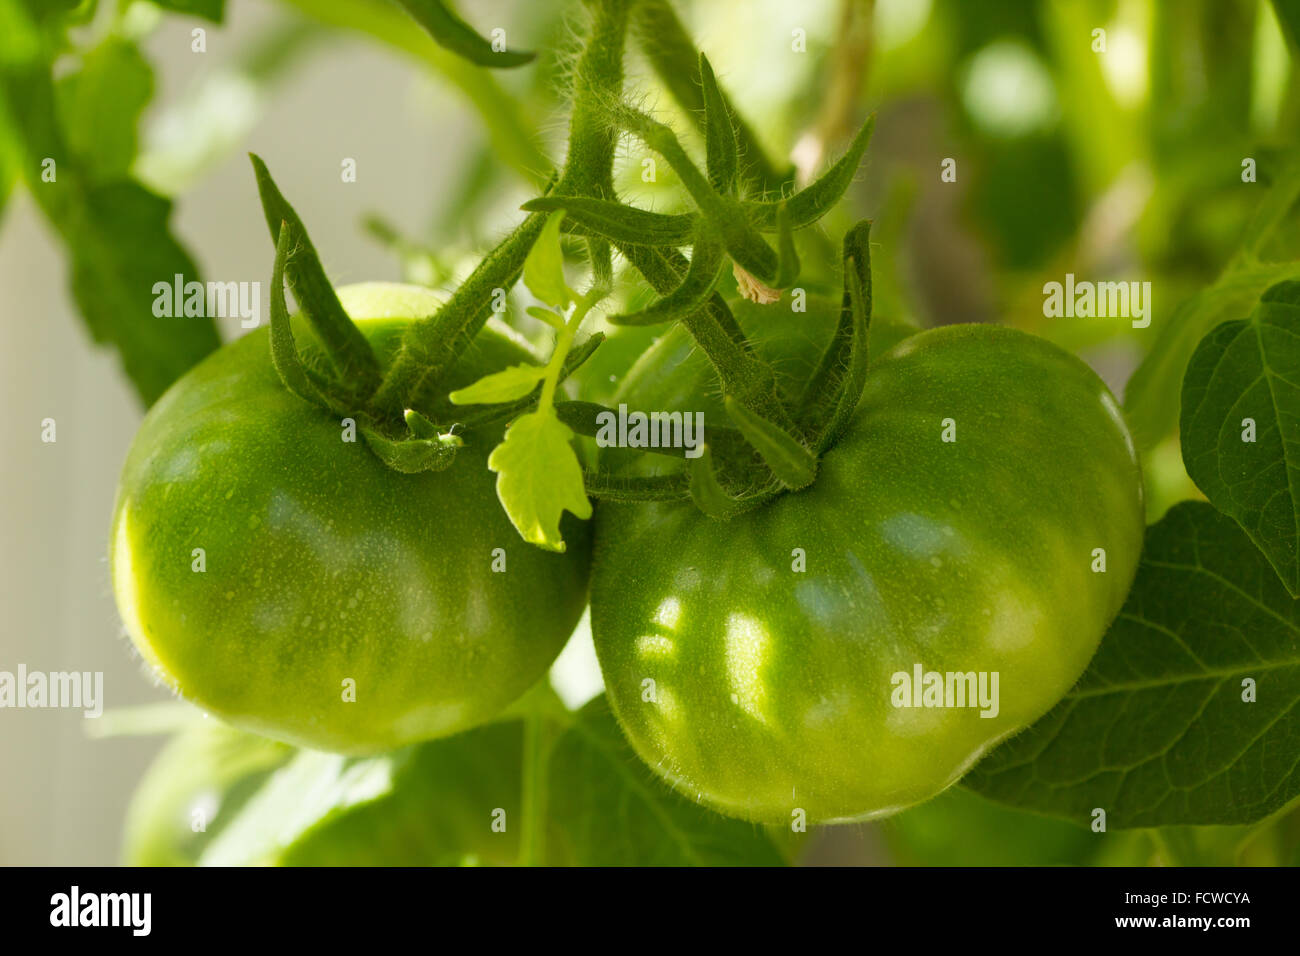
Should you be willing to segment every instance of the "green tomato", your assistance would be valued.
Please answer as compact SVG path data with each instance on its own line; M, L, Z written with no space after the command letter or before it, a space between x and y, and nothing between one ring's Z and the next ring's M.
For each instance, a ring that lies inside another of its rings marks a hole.
M1085 363L1040 339L998 326L940 328L908 338L872 368L856 419L841 441L824 455L814 484L726 522L706 518L688 503L599 506L592 578L592 632L612 708L641 759L681 790L726 815L786 825L802 811L811 823L885 815L934 796L960 777L993 744L1039 717L1065 694L1082 672L1132 584L1144 531L1140 473L1134 447L1115 400ZM987 706L962 706L950 674L984 676ZM943 675L942 694L926 693L929 673ZM914 697L910 683L919 667L922 677Z
M589 554L589 527L577 521L565 523L566 554L546 553L522 541L499 505L486 459L501 433L473 432L449 470L408 475L385 468L353 427L284 389L270 361L267 329L258 329L208 357L173 386L148 413L131 447L119 485L110 554L115 596L129 635L149 665L175 692L239 727L305 746L351 754L381 750L462 731L492 717L545 674L584 608ZM417 287L368 284L340 289L340 300L384 361L391 356L411 319L436 311L438 297ZM532 356L501 327L488 327L443 386L444 392ZM308 362L321 360L306 324L294 329Z

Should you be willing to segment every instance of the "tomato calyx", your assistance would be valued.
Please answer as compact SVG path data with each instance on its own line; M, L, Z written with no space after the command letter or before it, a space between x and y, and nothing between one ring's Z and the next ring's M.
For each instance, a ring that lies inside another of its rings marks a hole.
M691 460L686 475L636 484L616 481L589 485L589 494L619 500L689 499L708 516L723 519L752 510L782 494L810 486L816 478L819 460L842 436L852 418L865 386L868 366L868 335L872 311L870 259L870 220L862 220L845 234L842 254L844 285L838 323L812 374L797 397L779 396L779 419L754 411L753 395L774 385L760 376L771 369L754 358L745 357L758 368L758 376L743 368L729 387L723 374L725 408L734 428L712 426L702 454ZM708 329L698 329L696 315L683 320L710 358ZM742 401L736 393L748 384L751 403ZM632 253L634 263L649 263L649 257ZM673 449L651 449L647 452L671 453Z
M536 407L542 388L540 384L527 396L506 406L488 405L470 409L464 419L443 427L405 402L395 410L383 387L388 380L370 345L343 309L298 215L277 188L264 162L253 154L252 160L266 219L277 245L271 284L270 350L273 364L285 387L302 399L340 417L353 419L370 450L387 466L405 475L449 468L463 444L459 431L499 424ZM322 345L329 368L319 369L305 362L296 344L284 293L286 283L292 288L301 311ZM578 368L597 348L605 336L598 332L568 353L559 375L560 382ZM423 379L401 391L417 391L423 387Z
M302 224L258 157L253 158L266 219L276 246L271 345L274 364L286 387L310 403L355 420L370 449L388 466L404 473L449 467L461 444L456 428L505 427L505 436L489 458L502 506L523 538L546 549L564 550L557 526L561 510L586 518L592 497L628 501L691 500L708 515L726 518L813 483L821 456L845 430L865 386L871 290L867 221L852 228L844 240L844 290L839 324L812 378L794 395L778 382L777 370L756 353L718 288L730 268L746 296L772 303L798 280L802 268L793 233L820 220L842 198L862 162L874 128L874 116L867 119L844 154L816 181L791 194L765 173L750 133L721 89L707 58L674 47L673 60L691 64L705 149L702 169L690 156L671 127L623 99L623 47L630 7L597 4L576 69L567 159L540 196L522 205L529 215L487 255L437 312L410 324L393 359L384 368L341 307ZM660 294L650 305L606 316L613 325L682 324L718 375L729 423L710 426L707 448L643 450L687 458L688 468L677 476L654 479L585 469L570 446L575 434L599 438L600 420L615 410L587 402L567 402L557 387L602 344L600 333L577 341L582 319L612 292L615 250ZM527 310L556 330L550 361L495 371L440 401L449 371L485 324L492 304L521 278L541 305ZM638 138L673 168L696 210L666 216L619 201L613 183L615 145L620 132ZM330 366L314 369L299 356L282 296L287 281ZM581 241L590 270L591 285L581 296L566 285L560 232ZM423 24L436 36L473 45L459 24Z
M404 409L405 435L394 436L392 428L364 402L364 388L377 389L379 365L367 341L343 311L296 216L276 190L264 165L254 156L254 162L268 215L281 210L286 217L279 222L271 289L270 343L272 362L285 387L299 397L336 415L353 418L368 447L389 467L404 474L442 470L451 464L463 442L453 429L443 430L415 409ZM295 342L284 296L285 278L291 271L299 277L294 285L300 304L337 374L330 376L305 364ZM361 388L351 385L343 370L363 369ZM343 318L336 322L331 302Z
M361 428L362 434L371 450L387 465L394 470L407 474L441 470L451 464L463 442L454 425L444 433L428 419L413 409L407 409L404 418L411 437L393 440L372 424Z
M379 363L369 343L348 316L328 280L315 249L299 216L275 184L265 163L256 154L250 154L266 221L273 241L277 244L277 271L273 280L272 299L283 305L283 287L286 279L323 345L336 374L332 383L315 382L332 397L350 398L352 394L369 393L379 387L381 375ZM279 244L283 237L287 242L282 252Z
M856 172L874 129L874 116L867 120L846 152L819 180L789 197L740 199L738 123L704 55L698 57L706 163L703 171L695 165L670 127L617 98L607 97L599 102L609 123L641 139L674 169L698 210L692 214L661 215L609 199L557 193L523 204L527 210L563 212L569 232L610 241L662 297L642 309L608 317L614 325L651 325L681 321L717 371L733 429L711 429L709 454L691 459L688 479L632 483L602 474L587 474L589 495L626 500L690 499L707 514L721 518L753 508L781 493L806 487L816 478L817 459L843 432L865 385L867 327L870 320L869 222L859 223L845 238L845 286L841 321L812 382L801 396L784 396L777 387L774 369L755 355L717 287L729 264L770 301L799 277L800 265L792 233L817 221L839 201ZM775 250L761 234L776 232ZM689 261L678 249L691 246Z

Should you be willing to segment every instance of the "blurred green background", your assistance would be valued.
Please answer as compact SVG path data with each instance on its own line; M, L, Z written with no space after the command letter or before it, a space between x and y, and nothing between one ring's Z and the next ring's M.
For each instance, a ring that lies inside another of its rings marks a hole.
M1300 4L1291 0L679 0L675 6L774 163L805 179L834 158L870 111L879 115L867 163L842 207L802 242L810 288L833 280L840 233L857 218L872 216L876 320L924 327L955 322L1002 322L1045 336L1087 359L1123 398L1145 457L1150 520L1195 491L1182 469L1175 435L1182 364L1201 335L1219 321L1241 317L1265 285L1299 272L1300 80L1295 67ZM93 4L0 0L0 69L7 80L0 106L0 354L5 402L2 551L5 621L0 632L0 668L103 670L109 709L158 700L120 632L108 586L104 543L117 471L142 409L112 350L91 345L83 302L69 292L69 265L104 236L68 224L83 211L46 202L39 193L44 122L60 130L86 183L130 179L174 203L169 228L207 279L266 281L272 257L245 152L263 155L309 227L334 283L393 278L452 288L543 183L564 142L563 74L574 27L564 0L475 0L460 9L484 34L495 26L542 55L526 69L488 73L438 48L389 0L227 0L221 23L136 0ZM821 831L804 841L809 863L1141 863L1194 858L1224 862L1295 862L1297 821L1278 820L1268 841L1229 831L1105 835L1006 810L959 790L883 823ZM160 738L89 739L81 716L55 710L0 713L0 863L115 863L123 808ZM1152 324L1139 330L1122 318L1045 318L1042 286L1069 273L1081 280L1151 282ZM38 115L19 80L32 68L13 23L36 20L45 6L78 7L49 69L53 108ZM640 150L627 149L617 183L625 198L664 212L687 202L665 164L645 183ZM600 691L588 638L581 630L556 667L555 684L574 706ZM690 123L633 48L628 86L684 131ZM646 340L635 335L607 346L613 357L632 355ZM58 420L58 444L39 441L39 422ZM218 0L163 4L211 13ZM242 333L237 319L217 320L225 340ZM357 182L340 181L343 160L356 160Z

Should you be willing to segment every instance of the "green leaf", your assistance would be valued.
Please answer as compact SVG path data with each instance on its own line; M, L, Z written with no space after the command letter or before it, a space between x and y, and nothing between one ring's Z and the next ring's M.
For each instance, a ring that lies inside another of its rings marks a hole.
M603 695L585 705L555 744L549 762L547 861L555 865L602 866L781 866L782 858L761 830L747 823L719 816L667 788L637 757L625 741Z
M393 793L397 760L388 755L361 759L301 749L287 765L275 773L249 801L237 819L213 839L200 857L199 864L214 866L258 865L274 861L295 843L305 838L312 830L336 822L355 809Z
M488 467L498 474L497 494L510 519L524 540L549 550L561 552L566 548L558 527L565 509L584 521L592 516L592 506L584 493L582 471L571 443L573 432L559 420L552 408L522 416L507 428L504 440L489 456Z
M1268 288L1249 318L1220 325L1202 340L1189 363L1182 390L1181 437L1182 453L1189 476L1219 510L1235 518L1268 559L1293 597L1300 597L1300 282L1288 281Z
M542 366L520 364L482 377L471 385L450 393L450 400L455 404L494 404L514 401L529 394L546 375L546 368Z
M129 865L191 865L418 866L478 863L509 865L517 858L520 810L521 723L502 722L375 757L355 758L298 750L211 721L171 740L140 783L128 809L124 856ZM494 811L504 811L505 831L493 830ZM194 822L203 822L203 830L193 831Z
M153 75L150 67L133 43L116 36L111 36L85 54L79 69L62 77L55 85L60 124L67 142L91 182L102 183L126 177L137 152L137 129L140 117L153 95Z
M1141 845L1148 843L1140 834L1096 834L1084 826L1008 808L956 786L933 799L879 823L880 835L889 846L896 863L906 866L1048 866L1097 864L1099 853L1118 842L1136 841ZM1133 866L1146 861L1131 859Z
M1149 353L1127 383L1124 398L1126 416L1138 446L1143 449L1152 448L1178 427L1179 398L1188 364L1201 339L1220 323L1246 315L1267 288L1281 281L1300 277L1300 262L1244 264L1230 267L1214 284L1180 303L1159 327Z
M293 244L288 251L285 272L299 306L319 338L330 361L349 390L362 395L372 394L380 382L379 364L368 341L346 313L325 273L301 219L276 186L264 162L256 155L250 154L266 220L274 242L281 234L281 223L288 223L292 228Z
M445 739L432 741L374 759L390 763L389 787L376 798L353 804L346 812L312 828L282 852L279 861L288 866L508 865L518 858L521 795L522 734L520 721L494 723ZM492 827L498 817L507 823L504 832Z
M225 0L151 0L164 9L177 13L193 15L204 18L216 23L223 22Z
M512 403L486 406L468 412L461 421L468 427L480 427L488 424L505 422L534 409L540 397L542 389L540 383L530 394ZM587 338L579 345L570 349L565 358L557 384L563 384L570 374L583 365L605 339L604 333L597 332Z
M701 53L699 57L699 73L702 86L704 106L704 128L706 147L706 167L710 182L717 191L726 194L735 194L738 169L738 150L736 133L727 104L719 88L713 71L705 55Z
M171 383L221 343L214 322L208 315L184 316L183 303L172 303L164 287L173 288L177 274L186 282L199 281L198 268L168 230L172 203L127 179L93 185L66 144L57 122L56 98L48 64L37 61L0 72L0 92L5 100L6 126L21 137L22 166L27 175L31 194L67 246L73 297L94 340L115 346L129 378L144 403L152 404ZM0 51L0 61L31 54L31 49L13 49L14 36L5 36ZM54 182L41 179L43 157L61 157ZM7 2L0 10L14 10Z
M1108 829L1181 825L1244 824L1262 820L1300 796L1300 722L1294 719L1300 700L1300 604L1292 600L1267 562L1237 525L1204 502L1183 502L1149 530L1134 587L1080 683L1046 716L993 751L965 779L966 785L990 798L1021 808L1090 824L1095 807L1106 810Z
M1273 0L1272 4L1279 23L1292 51L1300 51L1300 0Z
M125 371L143 402L149 406L179 377L221 343L211 316L182 316L179 303L173 303L173 315L160 317L153 314L159 288L172 285L174 275L182 275L186 281L199 281L198 268L168 230L172 203L127 180L96 187L80 197L80 204L63 207L67 217L58 223L70 250L72 293L95 341L110 343L119 351Z
M776 477L788 488L796 489L805 487L815 479L817 467L817 460L813 453L785 430L745 407L729 395L724 399L727 413L750 444L755 448Z
M682 246L691 243L699 216L692 214L662 214L645 210L623 203L589 197L569 196L548 196L531 199L520 207L529 211L564 211L571 227L575 224L594 234L616 243L658 246Z
M562 310L568 308L574 297L566 282L563 269L563 257L560 234L564 213L549 215L543 229L526 257L523 267L523 282L532 294L542 301Z
M504 68L520 66L533 60L537 54L530 51L494 49L493 43L480 35L456 15L440 0L398 0L411 15L433 38L441 46L480 66Z
M542 307L534 306L530 306L525 309L526 314L530 315L544 322L552 328L558 331L564 327L565 323L564 318L553 311Z
M473 864L510 865L518 860L523 824L523 721L509 718L454 736L371 757L351 757L301 750L208 721L171 739L146 773L128 808L123 860L130 865L414 866ZM777 865L781 860L761 829L713 814L667 788L631 752L601 697L574 715L559 709L543 718L561 730L548 752L544 863L550 865Z
M205 847L239 816L242 808L264 780L294 757L292 746L238 731L210 719L171 738L141 778L126 813L123 847L124 862L131 866L195 866Z

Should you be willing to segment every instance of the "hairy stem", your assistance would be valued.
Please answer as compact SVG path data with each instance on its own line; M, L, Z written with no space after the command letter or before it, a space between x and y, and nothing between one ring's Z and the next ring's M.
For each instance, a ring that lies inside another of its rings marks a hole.
M545 225L546 213L531 213L506 239L487 255L435 316L411 326L404 335L402 346L375 395L372 404L383 413L395 415L410 405L429 383L439 381L481 329L488 317L494 290L509 288L517 280L529 251Z
M717 372L725 393L763 417L787 429L793 429L793 422L779 396L771 367L753 354L722 299L715 295L704 308L686 316L681 320ZM620 244L619 249L657 291L668 294L680 280L678 268L658 248Z
M580 195L612 199L614 195L612 173L617 134L607 121L603 103L622 97L623 61L629 9L633 0L586 0L592 12L590 31L574 72L572 109L565 167L555 193L559 195Z
M404 337L402 346L372 402L384 415L396 415L433 383L439 382L487 321L494 290L510 288L520 275L525 259L546 223L547 213L533 212L484 259L435 317L412 326ZM629 0L587 0L592 9L591 30L575 71L568 154L555 193L613 198L612 172L617 132L608 125L601 104L606 97L620 95L623 76L622 64Z
M553 407L555 394L570 350L575 336L583 321L592 307L605 293L598 287L594 287L587 294L578 298L572 311L559 333L551 356L547 364L542 389L537 408L538 412L545 413Z
M653 68L673 97L703 131L705 118L698 52L684 26L668 0L638 0L632 25L638 44ZM732 106L741 175L747 184L762 193L779 192L786 178L769 159L752 130Z

